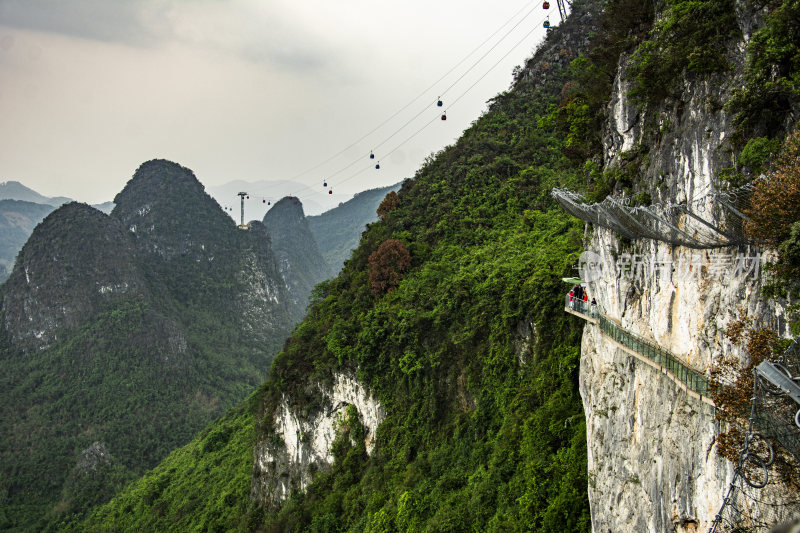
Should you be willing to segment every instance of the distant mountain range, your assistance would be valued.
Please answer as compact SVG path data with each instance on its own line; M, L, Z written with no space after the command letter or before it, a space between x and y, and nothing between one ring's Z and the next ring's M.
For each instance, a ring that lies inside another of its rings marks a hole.
M309 228L326 263L325 278L337 274L351 251L357 247L359 237L365 225L377 219L375 210L382 199L390 191L399 189L400 184L361 192L343 203L340 195L328 195L321 186L321 192L309 191L306 186L290 181L263 181L251 182L236 180L220 186L206 187L206 191L234 221L240 222L240 201L237 192L253 192L245 202L245 221L262 220L279 199L287 196L296 198L296 191L302 190L302 208L308 219ZM73 200L66 197L47 197L16 181L0 182L0 283L4 282L9 276L17 254L37 224L56 208ZM109 215L115 204L111 201L91 206Z
M21 183L16 181L8 181L0 183L0 199L9 199L18 200L40 204L51 205L57 207L73 200L68 197L47 197L25 186Z

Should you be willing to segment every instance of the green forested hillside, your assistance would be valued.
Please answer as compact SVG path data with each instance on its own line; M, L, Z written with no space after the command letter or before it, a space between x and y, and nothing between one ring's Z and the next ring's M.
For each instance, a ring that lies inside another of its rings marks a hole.
M489 109L454 145L433 156L400 190L398 206L368 228L359 246L338 277L317 287L309 313L274 362L268 380L249 402L208 428L204 435L169 458L73 530L412 531L588 531L585 427L577 383L581 324L562 311L563 276L570 276L581 247L582 225L558 210L548 193L554 185L586 186L586 158L596 154L598 132L582 132L585 149L569 149L570 116L560 112L567 103L562 90L576 75L573 64L597 26L600 9L595 2L575 3L573 18L553 34L517 77L511 90L494 98ZM388 415L378 430L374 452L367 455L356 413L344 422L332 451L336 459L330 471L318 474L306 493L296 493L277 510L251 499L251 479L240 472L253 467L253 442L271 439L273 415L281 398L291 397L304 413L317 409L313 384L329 382L334 371L351 371L378 396ZM411 257L407 268L383 260L377 251L385 242ZM586 112L600 113L598 95ZM572 82L573 91L588 87Z
M263 226L257 223L251 231L241 231L205 193L191 171L165 160L144 163L117 199L117 209L110 217L84 204L69 203L47 216L22 249L11 277L0 289L0 530L25 531L57 530L59 521L81 518L95 505L105 502L127 483L157 465L170 451L190 441L203 427L248 396L265 377L271 361L294 322L287 295Z

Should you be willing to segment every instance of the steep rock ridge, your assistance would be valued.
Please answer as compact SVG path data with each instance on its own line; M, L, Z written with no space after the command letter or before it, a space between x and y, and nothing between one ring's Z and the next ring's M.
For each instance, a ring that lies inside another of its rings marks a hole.
M587 421L589 493L594 531L707 531L719 508L732 475L732 465L715 454L715 409L688 396L653 368L635 361L600 332L596 326L588 324L584 331L581 365L581 392ZM589 276L589 295L596 297L603 312L626 329L655 342L704 373L723 355L746 356L725 338L725 328L742 309L768 323L778 325L781 334L786 334L781 303L761 298L758 272L768 258L760 249L749 247L697 250L646 240L625 244L609 230L595 227L588 237L587 250L601 256L602 271ZM605 168L619 167L631 152L646 150L642 184L654 202L691 204L717 223L723 224L708 193L719 170L732 166L734 151L730 144L732 116L721 106L741 83L744 43L735 43L728 51L729 59L736 67L733 73L683 79L678 98L669 98L657 108L639 107L628 98L629 82L625 81L626 56L621 58L609 107L609 121L604 143ZM739 17L745 36L752 32L753 18ZM780 497L773 485L761 492L765 499ZM737 261L744 258L745 268L737 268Z
M4 324L10 335L13 343L25 351L42 349L56 341L61 330L74 327L106 305L123 297L128 298L148 292L143 277L134 260L135 251L122 226L116 221L86 204L70 203L53 212L39 225L23 248L3 295Z
M252 497L268 505L279 505L289 497L293 491L303 490L310 484L314 473L327 470L334 461L333 444L340 432L339 427L345 419L348 406L354 406L358 413L359 420L365 429L365 444L368 455L372 450L377 429L385 417L384 409L374 396L351 373L334 373L332 384L317 384L316 388L322 405L312 410L297 405L290 398L283 396L272 419L273 426L270 437L256 442L255 451Z
M274 338L274 331L287 329L304 309L304 305L293 305L276 267L276 257L272 250L269 236L262 226L246 231L238 230L235 224L206 192L191 170L166 160L153 160L142 164L115 199L116 205L111 216L120 221L133 237L148 273L148 277L169 292L180 302L202 302L225 307L240 320L245 330L278 344L279 340Z
M304 214L302 204L298 198L286 197L277 202L273 206L264 216L263 223L272 241L272 249L276 256L280 272L289 290L291 300L301 313L305 310L309 294L315 285L327 278L328 267L319 250L316 242L309 228L309 224ZM302 313L296 319L302 318Z

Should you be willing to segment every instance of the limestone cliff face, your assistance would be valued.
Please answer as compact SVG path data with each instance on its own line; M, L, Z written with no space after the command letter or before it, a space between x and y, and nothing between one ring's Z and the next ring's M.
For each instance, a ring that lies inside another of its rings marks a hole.
M256 444L251 496L269 506L278 505L290 497L292 492L304 490L311 482L315 473L327 470L334 461L332 446L339 434L348 406L354 406L358 413L358 417L365 430L365 442L367 453L371 453L377 428L385 417L384 409L374 396L350 373L335 373L332 384L312 386L320 404L313 408L297 404L293 398L283 396L272 418L272 430Z
M637 361L620 349L593 324L584 328L580 386L587 421L589 492L594 531L707 531L719 508L733 473L732 465L716 455L714 407L690 397L656 369ZM786 333L781 303L761 298L758 272L768 257L757 248L743 246L700 251L645 239L624 243L611 231L595 227L587 236L587 250L601 256L602 273L596 268L588 287L604 313L626 329L658 344L700 371L707 372L722 355L747 356L725 338L725 327L743 310ZM629 151L646 147L648 156L642 178L654 203L689 203L720 224L724 224L708 195L714 176L723 168L732 166L731 117L721 105L741 82L744 43L737 43L729 49L729 60L737 67L734 72L709 78L684 80L678 98L671 98L657 108L638 108L627 96L629 86L624 80L625 56L621 59L610 103L604 154L605 168L618 166ZM740 18L742 33L749 36L755 22L750 18ZM763 490L764 498L776 498L774 487ZM737 260L746 257L745 268L737 268ZM658 123L657 131L647 126Z

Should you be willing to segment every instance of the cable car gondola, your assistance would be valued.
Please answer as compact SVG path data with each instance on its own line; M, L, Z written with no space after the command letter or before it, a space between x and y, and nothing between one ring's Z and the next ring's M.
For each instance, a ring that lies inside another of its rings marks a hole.
M551 27L550 26L549 17L547 21L546 19L543 24L543 27L547 29Z
M447 119L446 113L443 113L441 117L442 122L443 121L446 121Z
M369 156L370 159L374 159L375 157L374 152L373 154L372 150Z
M330 195L334 194L332 193L332 189L329 189L328 194L329 192L329 196Z
M440 96L439 99L437 101L437 105L438 107L442 107L443 105L443 103Z
M327 187L327 183L325 180L323 183L323 187Z
M375 169L380 169L380 165L379 162L375 165Z
M549 9L550 7L550 5L548 1L544 1L543 4L543 9Z

